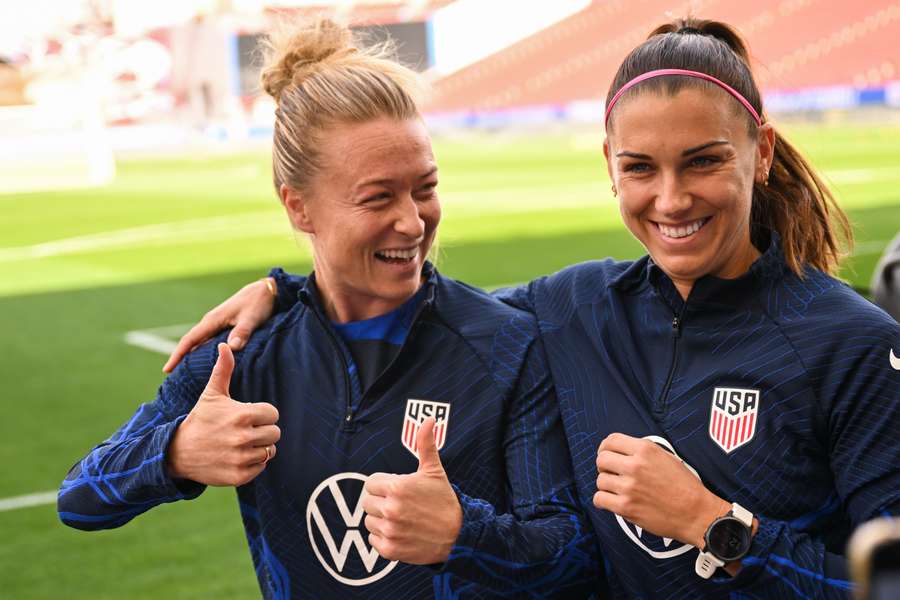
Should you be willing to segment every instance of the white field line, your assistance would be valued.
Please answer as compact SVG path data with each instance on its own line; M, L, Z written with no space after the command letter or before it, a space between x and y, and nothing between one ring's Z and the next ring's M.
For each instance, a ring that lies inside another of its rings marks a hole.
M826 179L831 182L837 184L855 184L870 183L886 181L895 181L900 179L900 168L894 167L879 167L881 168L861 169L833 170L824 171L823 173Z
M141 330L135 330L126 332L124 336L124 340L127 344L168 356L176 346L178 340L193 324L180 324L173 325Z
M273 211L262 211L220 217L206 218L136 227L67 238L31 245L0 248L0 262L6 262L92 252L100 250L141 247L164 243L186 243L216 240L248 238L278 234L290 235L290 230L283 216Z
M55 504L57 497L57 490L42 492L0 499L0 512L3 512L12 510L50 504Z
M152 334L140 331L132 331L126 333L124 338L125 342L131 345L162 354L168 355L175 349L177 342Z

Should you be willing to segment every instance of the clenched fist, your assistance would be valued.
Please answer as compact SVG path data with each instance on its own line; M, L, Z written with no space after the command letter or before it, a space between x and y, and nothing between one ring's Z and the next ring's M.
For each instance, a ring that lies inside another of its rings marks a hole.
M241 403L229 397L229 385L234 366L234 357L228 345L223 343L218 345L219 356L206 387L193 409L179 426L168 447L166 463L169 475L174 478L186 479L213 486L238 486L250 482L265 469L267 463L275 454L275 444L280 438L280 428L276 425L279 415L277 409L269 403Z
M462 527L462 509L443 468L434 438L434 418L427 418L416 434L420 465L415 473L401 475L381 473L372 474L365 483L363 506L367 514L365 524L370 533L369 542L384 558L412 564L430 564L445 562Z
M608 510L644 529L661 537L674 539L699 547L704 545L703 536L708 525L731 509L730 504L705 488L699 477L690 471L680 459L654 442L646 439L640 439L619 433L613 433L604 439L599 447L596 462L598 473L593 503L596 508Z

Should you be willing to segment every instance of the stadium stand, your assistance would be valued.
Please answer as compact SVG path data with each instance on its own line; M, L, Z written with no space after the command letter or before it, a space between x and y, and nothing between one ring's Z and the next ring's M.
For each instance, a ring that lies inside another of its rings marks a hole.
M667 0L616 0L592 3L588 8L506 49L437 81L430 109L435 112L496 109L602 99L620 59L658 23L688 13L736 24L756 51L757 70L764 89L775 89L847 84L859 86L876 85L900 75L900 47L895 43L900 33L900 2L893 0L868 0L863 3L837 3L820 0L761 0L754 3L707 0L675 6ZM891 57L884 59L885 48L891 48Z
M417 19L426 19L433 12L451 3L454 0L419 0L415 2L402 1L386 2L377 1L371 2L346 2L339 4L336 9L333 4L309 5L292 8L281 7L272 10L280 15L291 14L309 17L325 12L340 17L344 17L352 24L356 25L397 23Z

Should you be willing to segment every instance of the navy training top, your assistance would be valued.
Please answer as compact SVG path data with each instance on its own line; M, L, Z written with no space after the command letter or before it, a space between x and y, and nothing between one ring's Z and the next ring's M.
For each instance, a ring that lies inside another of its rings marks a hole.
M312 276L296 294L300 301L252 335L245 349L237 354L230 390L235 401L269 401L279 409L282 435L277 454L257 478L237 489L240 510L261 591L265 598L392 598L585 597L602 586L593 536L578 506L557 403L533 316L498 302L482 292L443 277L427 265L423 296L398 355L370 385L364 387L356 371L349 369L350 350L325 317ZM165 470L165 453L173 433L201 395L217 358L216 344L225 334L189 354L162 384L154 401L142 405L128 422L71 468L59 490L58 509L62 522L87 531L117 527L158 504L194 498L206 488L197 482L172 480ZM447 561L443 565L417 566L386 561L368 544L360 498L366 476L374 472L412 473L419 464L410 435L426 416L438 416L440 456L463 510L463 526Z

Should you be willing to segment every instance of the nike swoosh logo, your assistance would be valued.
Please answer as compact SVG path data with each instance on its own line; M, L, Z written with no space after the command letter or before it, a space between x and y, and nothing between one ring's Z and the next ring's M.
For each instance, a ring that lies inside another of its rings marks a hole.
M890 363L894 370L900 370L900 358L898 358L894 353L892 348L890 351Z

